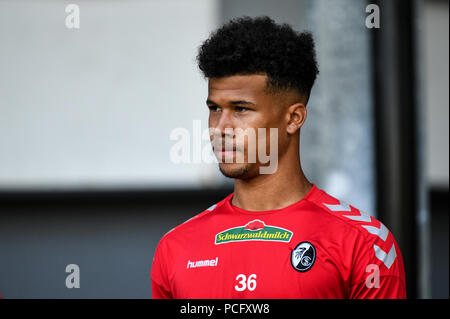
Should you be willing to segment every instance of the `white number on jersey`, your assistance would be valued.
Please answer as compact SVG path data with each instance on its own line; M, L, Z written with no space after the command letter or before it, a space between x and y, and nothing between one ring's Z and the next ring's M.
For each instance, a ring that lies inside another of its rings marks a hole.
M256 282L256 274L251 274L247 279L246 275L242 274L239 274L236 278L238 282L238 284L234 287L236 291L241 292L247 289L250 291L254 291L256 287L257 283Z

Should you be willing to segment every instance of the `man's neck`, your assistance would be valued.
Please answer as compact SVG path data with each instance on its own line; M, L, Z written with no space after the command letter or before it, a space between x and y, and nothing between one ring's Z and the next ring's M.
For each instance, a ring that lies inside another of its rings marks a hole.
M311 190L312 185L305 177L299 162L292 162L292 165L279 165L276 173L272 174L260 175L250 180L244 180L236 179L234 187L234 195L232 199L232 205L236 206L243 209L251 211L264 211L284 208L301 200Z

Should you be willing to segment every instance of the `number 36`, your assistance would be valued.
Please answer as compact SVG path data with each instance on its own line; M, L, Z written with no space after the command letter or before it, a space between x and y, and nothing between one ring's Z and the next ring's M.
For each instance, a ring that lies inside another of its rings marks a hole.
M240 275L237 275L236 279L238 282L238 284L234 286L235 290L239 292L243 291L247 289L250 291L254 291L256 287L257 283L256 282L256 274L251 274L247 279L246 275L242 274L238 274Z

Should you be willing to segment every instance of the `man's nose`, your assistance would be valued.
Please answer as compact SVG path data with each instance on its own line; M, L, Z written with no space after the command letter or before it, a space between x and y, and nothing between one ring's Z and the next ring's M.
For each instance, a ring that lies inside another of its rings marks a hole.
M214 127L216 133L221 135L222 136L228 135L232 134L232 130L234 129L233 122L230 114L226 111L225 111L223 112L222 112L218 120L218 121Z

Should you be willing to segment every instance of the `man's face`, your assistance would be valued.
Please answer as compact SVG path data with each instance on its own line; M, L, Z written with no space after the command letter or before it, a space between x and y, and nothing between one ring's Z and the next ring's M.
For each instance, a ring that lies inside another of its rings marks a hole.
M270 128L275 128L279 131L284 129L284 117L283 106L279 104L274 96L266 91L266 75L235 75L227 77L209 79L207 104L210 110L209 117L210 136L214 153L219 162L219 168L224 175L231 178L248 179L258 175L261 164L257 153L265 151L268 156L274 143L270 138ZM265 135L263 130L257 131L265 128ZM225 142L231 143L225 146Z

